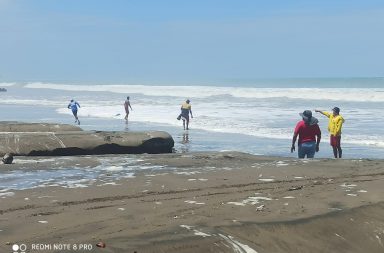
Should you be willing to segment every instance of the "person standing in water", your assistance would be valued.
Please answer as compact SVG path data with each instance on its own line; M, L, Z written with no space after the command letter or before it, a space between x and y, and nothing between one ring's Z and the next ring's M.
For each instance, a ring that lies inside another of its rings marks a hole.
M183 121L183 126L184 130L189 130L189 115L190 113L192 119L193 117L191 109L190 100L188 99L183 103L181 107L181 113L178 118L179 119L181 118Z
M302 113L300 113L302 120L298 122L296 126L294 131L294 135L292 140L291 153L295 150L295 145L297 137L299 137L298 142L298 158L305 158L306 155L308 159L309 158L314 158L315 153L319 151L319 146L321 138L321 131L318 125L318 120L314 117L312 117L312 113L310 110L306 110Z
M76 120L75 119L75 123L79 123L77 124L80 125L80 120L79 120L77 115L78 109L79 107L80 109L80 106L78 102L72 99L68 105L68 109L71 109L74 116Z
M332 113L318 110L314 111L322 114L329 118L328 130L330 134L330 145L332 146L335 159L336 158L342 158L341 139L341 132L342 126L345 120L344 119L340 114L340 110L337 106L332 109Z
M127 121L128 121L129 109L129 107L132 111L133 110L132 108L129 100L130 98L128 95L127 98L125 101L124 106L126 114L125 119Z

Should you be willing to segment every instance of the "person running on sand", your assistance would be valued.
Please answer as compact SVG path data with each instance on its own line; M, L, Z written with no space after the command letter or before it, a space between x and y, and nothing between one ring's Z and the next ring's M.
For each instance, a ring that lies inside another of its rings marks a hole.
M75 101L72 99L68 105L68 109L71 109L74 116L76 120L75 119L75 123L79 123L77 124L80 125L80 122L77 115L78 108L80 108L80 107L79 103Z
M309 109L300 114L303 120L299 121L296 126L294 131L294 135L292 141L291 154L295 149L295 145L297 137L299 136L298 143L298 158L305 158L306 155L308 159L309 158L314 158L315 152L319 152L319 146L321 138L321 131L318 125L318 120L314 117L312 117L312 113Z
M183 103L181 107L181 113L178 118L179 119L181 118L183 121L183 126L184 130L189 130L189 115L190 113L192 119L193 117L191 109L190 100L188 99Z
M322 114L329 118L328 129L328 130L330 134L330 145L332 146L335 159L336 158L342 158L341 139L341 132L342 126L345 121L343 117L339 114L341 110L337 107L332 108L332 113L318 110L314 111Z
M126 114L125 119L127 121L128 121L129 109L129 107L132 111L133 110L132 108L129 100L130 98L128 95L127 98L125 101L124 105Z

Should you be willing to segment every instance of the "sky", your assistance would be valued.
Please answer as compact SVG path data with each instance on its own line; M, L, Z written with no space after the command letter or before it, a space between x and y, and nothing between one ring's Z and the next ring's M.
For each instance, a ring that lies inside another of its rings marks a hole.
M263 78L382 77L384 73L383 63L384 55L384 1L378 0L230 0L92 0L0 0L0 82L21 82L25 81L123 83L133 84L148 83L157 84L161 83L180 84Z

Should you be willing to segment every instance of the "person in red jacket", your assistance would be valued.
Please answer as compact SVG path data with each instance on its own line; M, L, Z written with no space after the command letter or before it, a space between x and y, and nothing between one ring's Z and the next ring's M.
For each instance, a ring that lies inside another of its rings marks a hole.
M318 120L312 116L312 112L310 110L306 110L302 113L300 113L302 120L298 122L295 128L293 137L292 141L291 152L295 151L295 144L298 136L299 137L298 142L298 158L305 158L305 156L308 158L314 158L315 153L319 151L319 146L321 139L321 131L318 125Z

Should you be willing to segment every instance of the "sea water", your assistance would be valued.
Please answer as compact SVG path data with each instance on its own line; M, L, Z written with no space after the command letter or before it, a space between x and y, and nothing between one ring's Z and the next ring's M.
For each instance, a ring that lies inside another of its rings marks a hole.
M345 158L384 158L384 78L351 78L349 79L296 79L235 81L211 84L189 85L92 84L31 82L27 83L0 83L0 87L5 87L9 91L0 93L0 116L3 121L54 122L74 124L74 119L67 107L70 99L74 99L81 104L78 114L83 130L134 131L161 130L169 132L175 140L176 152L233 150L264 155L296 157L296 153L290 153L291 140L296 123L301 120L299 113L305 110L312 110L314 116L318 118L322 134L322 143L316 157L333 157L327 130L328 119L324 116L314 113L315 109L330 111L335 106L339 107L345 120L342 137L343 154ZM181 122L176 119L180 111L180 106L187 98L191 100L192 109L194 117L191 121L189 131L183 131ZM128 95L134 110L130 113L128 125L123 119L125 115L123 103Z

